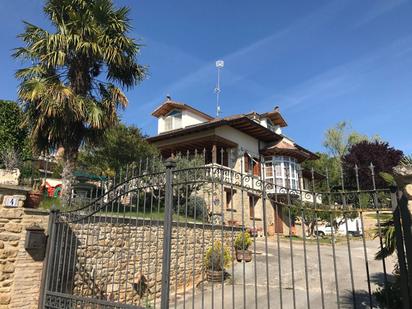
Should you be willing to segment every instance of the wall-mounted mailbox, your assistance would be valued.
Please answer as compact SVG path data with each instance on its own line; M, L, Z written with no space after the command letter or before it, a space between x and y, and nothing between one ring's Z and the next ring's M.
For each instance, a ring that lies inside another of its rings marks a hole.
M26 230L25 249L29 251L30 250L35 250L44 251L46 247L46 238L45 231L44 229L40 227L34 226L35 227L30 227L26 228Z

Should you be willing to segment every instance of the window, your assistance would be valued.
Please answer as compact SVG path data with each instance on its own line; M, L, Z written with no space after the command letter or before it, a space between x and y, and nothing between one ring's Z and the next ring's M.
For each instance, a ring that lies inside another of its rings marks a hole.
M251 219L254 218L255 218L255 206L257 202L258 198L254 195L250 194L249 197L249 215Z
M232 191L226 191L226 209L231 209L232 205L231 206L232 196Z
M273 168L272 161L268 162L265 162L265 178L268 179L273 179Z
M245 153L244 156L244 167L245 173L251 174L255 176L260 176L261 165L258 159L253 157L247 153Z
M275 131L275 127L273 123L270 119L267 119L267 128L273 131Z
M274 157L269 157L265 158L265 177L268 182L275 183L276 186L294 189L298 189L299 184L298 179L298 171L299 165L295 159L290 157L282 156L278 156Z
M165 131L167 131L181 128L182 126L182 112L178 110L173 110L166 116L165 121Z

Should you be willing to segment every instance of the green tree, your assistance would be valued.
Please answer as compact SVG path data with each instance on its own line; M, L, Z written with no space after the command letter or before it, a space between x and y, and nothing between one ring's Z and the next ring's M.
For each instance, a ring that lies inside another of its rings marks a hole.
M29 141L27 137L27 130L21 127L21 123L23 115L22 111L16 102L4 100L0 100L0 154L3 154L7 152L12 151L16 153L21 159L28 159L30 156Z
M366 140L376 141L380 140L379 136L374 136L370 138L368 136L364 135L352 130L350 124L344 121L340 121L334 127L330 128L326 131L323 144L331 156L337 158L341 160L343 156L347 154L349 150L353 145Z
M314 171L318 173L328 177L329 178L319 181L315 181L315 190L318 191L325 192L339 185L341 181L340 175L341 175L340 167L338 158L332 157L325 153L317 152L319 159L315 160L306 161L302 163L302 168L310 170L313 168ZM328 189L327 180L329 181L329 187Z
M16 72L16 77L21 80L18 92L19 99L25 104L24 122L30 130L30 134L35 150L47 152L52 148L64 147L63 191L65 198L70 191L74 166L79 148L84 142L93 143L104 131L118 122L118 109L126 107L128 100L120 88L131 88L144 78L146 69L137 63L136 59L141 47L135 40L128 36L131 25L128 17L129 9L125 7L115 8L110 0L47 0L43 9L55 30L51 32L25 21L25 31L20 36L26 46L15 49L14 56L27 61L31 65Z
M150 165L153 161L153 158L159 155L156 148L145 141L144 136L139 129L133 126L128 126L121 124L107 130L101 139L93 145L86 145L81 150L78 158L79 168L99 175L114 176L116 172L120 171L122 168L124 171L127 165L134 165L136 168L138 164L146 165L146 159L150 159Z

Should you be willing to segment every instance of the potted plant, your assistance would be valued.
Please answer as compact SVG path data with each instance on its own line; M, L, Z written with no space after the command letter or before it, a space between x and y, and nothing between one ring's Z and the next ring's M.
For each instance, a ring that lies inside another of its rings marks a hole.
M243 231L239 233L238 234L235 240L234 245L236 252L236 258L239 262L243 260L246 262L250 262L252 259L252 255L251 251L248 250L249 246L252 244L252 240L250 236L249 232Z
M39 188L38 184L35 181L32 191L28 192L27 195L25 203L25 207L30 208L38 208L43 197L43 194Z
M225 269L228 265L231 259L229 249L225 246L219 241L215 241L207 250L205 254L204 261L204 265L206 269L207 276L207 280L212 282L216 282L223 281Z

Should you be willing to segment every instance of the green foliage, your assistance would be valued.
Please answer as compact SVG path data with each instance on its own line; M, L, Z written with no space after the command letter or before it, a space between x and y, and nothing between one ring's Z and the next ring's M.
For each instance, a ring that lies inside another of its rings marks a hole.
M235 239L234 244L235 249L240 250L247 250L252 243L252 240L249 233L250 232L244 231L238 233Z
M179 214L186 217L194 218L200 221L207 221L208 215L206 201L205 203L204 199L198 196L192 196L188 198L188 200L187 204L183 204L179 205ZM177 211L177 206L175 203L174 209L175 207L175 211Z
M60 209L61 207L61 199L57 197L54 197L44 196L40 204L39 208L43 209L47 209L47 210L51 209L52 206L54 206Z
M219 241L215 241L214 244L209 247L206 251L204 259L204 264L206 268L205 269L218 271L223 270L228 266L231 260L231 256L228 248L225 246Z
M373 293L376 299L382 308L394 309L403 308L403 299L401 291L401 285L399 268L397 264L393 273L394 276L394 280L388 280L386 288L384 284L378 282L379 288Z
M385 172L379 172L379 176L386 182L388 186L396 186L396 182L392 174Z
M118 110L127 107L128 101L121 88L131 88L144 79L147 69L136 62L141 46L129 34L131 27L128 7L115 8L112 0L46 0L44 8L45 15L51 22L52 27L50 31L26 22L24 32L19 36L23 42L23 47L16 48L13 56L24 61L28 66L17 71L16 76L20 81L18 92L19 101L24 102L24 116L23 123L29 128L31 141L35 150L47 152L51 149L64 148L63 191L63 195L67 200L73 178L74 163L80 146L85 143L93 144L101 137L105 130L117 124L119 120Z
M29 140L27 136L27 130L21 126L23 115L22 111L16 102L3 100L0 100L0 154L4 154L8 152L13 152L17 155L20 160L24 160L30 158L31 154L29 144Z
M375 238L379 237L382 233L384 235L383 240L383 247L379 249L379 250L375 255L375 259L380 260L386 258L394 253L396 249L396 240L394 223L395 222L391 219L388 220L384 222L381 222L381 234L377 232L374 237Z
M325 132L325 136L323 144L325 147L333 157L340 159L347 153L351 146L365 140L369 140L368 136L364 135L352 130L350 124L344 121L342 121L337 123L335 127L329 129ZM372 136L372 140L377 140L381 139L377 136L373 137Z
M410 155L405 155L402 159L400 163L401 165L406 166L412 166L412 154Z
M119 124L112 128L108 129L100 140L93 145L87 145L79 152L78 162L79 168L98 175L103 174L103 175L112 176L121 169L125 170L127 165L134 164L134 168L141 164L145 168L147 164L152 164L154 158L159 156L157 149L153 146L149 144L144 140L144 136L139 129L133 126L127 126L124 124ZM148 159L150 163L145 162Z
M315 154L319 155L319 159L315 160L305 161L301 164L302 168L310 170L313 168L315 172L316 172L322 175L328 176L329 184L330 188L340 185L341 181L340 174L341 176L340 166L340 162L337 158L329 156L328 154L319 152ZM326 179L322 181L315 181L315 187L316 191L328 192Z

